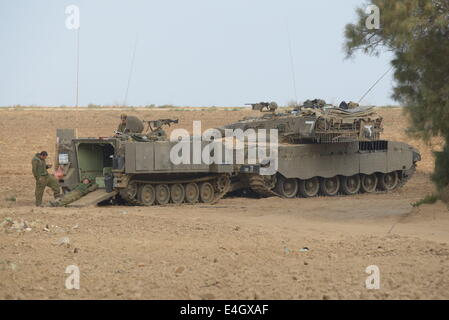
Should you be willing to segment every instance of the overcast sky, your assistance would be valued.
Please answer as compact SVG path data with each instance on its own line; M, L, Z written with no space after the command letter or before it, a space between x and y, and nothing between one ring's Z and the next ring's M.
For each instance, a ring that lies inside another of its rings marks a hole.
M135 45L137 39L134 64L127 100L127 105L170 104L188 106L239 106L249 102L274 101L283 104L295 99L292 70L296 76L296 95L299 101L311 98L322 98L331 103L338 103L342 100L357 100L389 67L390 56L384 55L378 58L359 55L354 59L345 61L343 49L345 24L356 20L355 8L365 3L361 0L220 0L167 0L163 1L107 0L66 1L62 0L0 0L0 106L15 105L75 105L76 89L76 31L66 29L66 5L77 5L80 10L79 39L80 43L79 104L84 105L91 103L104 105L123 104ZM385 105L394 103L391 99L392 78L390 73L365 99L364 104ZM294 70L289 56L289 33Z

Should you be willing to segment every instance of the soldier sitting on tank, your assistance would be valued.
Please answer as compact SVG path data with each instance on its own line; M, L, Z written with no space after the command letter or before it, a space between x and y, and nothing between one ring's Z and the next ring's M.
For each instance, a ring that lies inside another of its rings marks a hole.
M125 114L121 114L120 119L121 117L121 121L119 125L118 124L117 132L122 133L126 133L127 121L127 115Z
M351 101L352 102L347 103L344 101L342 101L339 106L339 108L344 110L355 109L359 107L359 104Z
M61 198L54 201L50 201L50 205L54 207L65 206L77 200L91 192L95 191L98 187L98 186L94 181L93 183L93 178L85 177L84 177L81 183L76 186L72 191L66 194Z
M355 109L359 107L360 105L357 103L351 101L351 102L348 103L348 109Z

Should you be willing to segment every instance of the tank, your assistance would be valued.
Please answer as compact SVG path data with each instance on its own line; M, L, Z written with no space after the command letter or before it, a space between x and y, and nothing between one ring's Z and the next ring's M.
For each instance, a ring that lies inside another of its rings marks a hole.
M284 198L347 195L354 195L359 193L390 192L402 187L411 177L415 171L417 162L421 160L420 152L406 143L380 139L383 131L382 119L373 108L363 108L353 103L343 103L338 107L325 104L323 100L317 99L308 101L304 105L285 112L277 112L277 103L263 103L251 104L253 110L264 112L263 116L248 117L238 122L219 128L222 131L229 129L239 129L243 130L254 129L278 129L278 148L276 172L268 175L260 173L263 167L267 165L266 160L261 159L255 164L243 164L239 168L237 177L233 177L232 190L250 189L261 196L279 196Z
M170 151L177 142L168 140L163 127L179 121L175 119L162 119L151 121L141 121L139 118L128 116L125 133L115 132L114 137L76 138L74 129L57 129L57 152L56 165L63 170L63 174L59 181L63 189L67 192L74 188L80 181L83 176L95 177L96 182L104 193L110 194L110 197L104 197L99 190L99 199L112 198L113 203L151 206L153 205L209 203L215 203L226 194L230 186L230 176L234 169L232 165L218 164L182 164L176 165L171 162L169 157ZM112 187L110 182L112 178Z

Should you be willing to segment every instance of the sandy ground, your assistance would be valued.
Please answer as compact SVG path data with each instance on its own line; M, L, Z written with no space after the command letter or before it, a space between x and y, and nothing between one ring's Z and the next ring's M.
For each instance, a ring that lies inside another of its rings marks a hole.
M434 190L428 176L434 167L430 147L405 135L406 120L399 108L380 109L385 119L385 138L407 142L421 150L423 158L413 179L403 188L395 193L344 197L284 200L276 198L263 199L225 198L215 206L206 205L174 207L95 207L79 209L34 207L34 184L30 162L34 153L46 149L54 157L55 129L77 126L79 136L107 136L115 129L121 111L113 109L103 110L86 109L78 111L54 109L31 110L18 108L0 110L0 299L260 299L449 299L449 211L441 202L416 209L410 205ZM192 128L192 120L203 120L204 128L217 126L249 115L250 111L217 110L211 111L147 110L127 111L147 119L178 117L181 123L175 127ZM371 265L378 265L380 272L380 290L367 290L364 283L368 275L364 270ZM70 265L77 265L80 271L80 290L65 289L66 269Z

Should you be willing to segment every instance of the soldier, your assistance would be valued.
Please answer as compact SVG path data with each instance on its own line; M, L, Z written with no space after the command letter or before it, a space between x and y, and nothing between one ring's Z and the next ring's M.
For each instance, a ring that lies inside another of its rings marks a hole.
M351 101L351 102L348 103L348 109L355 109L359 107L359 104Z
M32 172L34 177L36 181L35 192L35 202L36 206L42 206L42 200L45 187L50 187L53 191L55 199L61 196L60 187L57 180L53 175L49 175L47 169L51 168L51 165L47 165L45 161L49 154L45 151L42 151L34 156L32 160Z
M85 195L96 190L99 186L97 184L93 182L93 178L85 177L84 177L81 183L75 187L72 191L66 194L61 198L54 201L50 201L51 206L56 207L60 206L64 206L73 202L79 199Z
M127 115L125 114L121 114L120 119L121 117L121 121L117 129L117 131L121 133L125 133L127 122Z
M303 104L303 106L307 108L320 109L324 108L327 105L325 101L321 99L316 99L312 100L306 100Z

